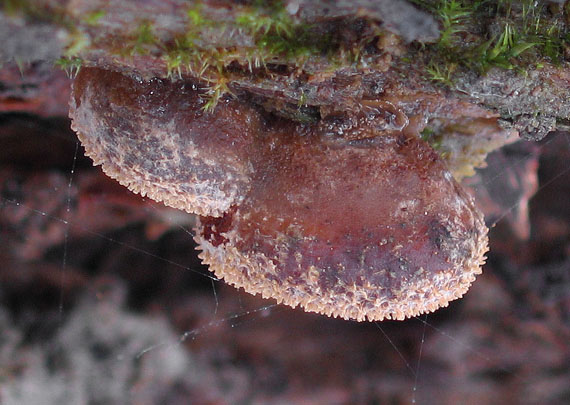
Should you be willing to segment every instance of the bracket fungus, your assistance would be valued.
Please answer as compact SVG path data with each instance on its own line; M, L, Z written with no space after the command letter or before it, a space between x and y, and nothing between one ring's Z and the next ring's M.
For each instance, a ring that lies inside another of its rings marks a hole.
M87 153L109 175L136 192L200 216L195 237L203 260L218 277L251 293L322 314L356 320L402 319L434 310L463 295L480 272L487 249L487 228L471 197L459 185L440 156L418 133L418 125L412 126L404 105L382 99L361 100L347 108L329 109L315 122L300 122L270 113L251 100L246 93L222 99L211 113L204 110L206 88L197 80L143 79L97 68L83 68L74 82L70 115Z

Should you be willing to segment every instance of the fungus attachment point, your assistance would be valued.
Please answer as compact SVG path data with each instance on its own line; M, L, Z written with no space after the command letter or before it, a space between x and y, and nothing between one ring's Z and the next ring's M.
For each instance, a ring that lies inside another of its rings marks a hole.
M487 247L487 231L481 214L432 148L418 137L403 134L400 127L406 122L401 116L396 123L387 118L401 113L379 102L356 111L328 115L315 124L302 124L269 115L243 101L220 103L212 114L202 114L199 88L186 84L157 81L144 83L114 73L84 68L75 82L71 116L88 153L121 182L166 203L201 215L195 234L203 260L217 276L238 287L294 307L298 305L309 311L356 320L402 319L434 310L463 295L481 269Z

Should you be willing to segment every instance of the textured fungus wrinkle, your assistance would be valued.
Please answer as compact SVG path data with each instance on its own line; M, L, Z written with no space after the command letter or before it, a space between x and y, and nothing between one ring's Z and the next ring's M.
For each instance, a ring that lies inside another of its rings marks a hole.
M132 189L177 208L201 215L195 234L203 260L217 276L249 292L326 315L358 320L402 319L434 310L463 295L481 270L487 248L487 229L471 198L455 180L438 154L415 133L404 130L410 121L393 101L365 100L358 109L326 113L317 123L304 124L271 115L247 101L246 95L219 103L212 114L202 113L202 90L197 82L141 81L108 71L86 67L75 80L71 108L73 123L88 153L104 171Z

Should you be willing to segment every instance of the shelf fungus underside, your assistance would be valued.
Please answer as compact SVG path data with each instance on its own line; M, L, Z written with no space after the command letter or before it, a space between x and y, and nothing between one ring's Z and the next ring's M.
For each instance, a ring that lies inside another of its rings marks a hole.
M155 79L147 81L96 68L83 68L76 79L70 108L74 126L87 152L106 173L134 191L200 216L195 236L203 260L218 277L249 292L326 315L359 320L401 319L432 311L463 295L480 272L487 249L487 231L482 217L471 198L456 181L439 154L420 137L401 107L384 100L362 100L349 110L323 113L318 121L299 123L268 112L243 95L222 99L213 112L204 112L204 90L198 82Z

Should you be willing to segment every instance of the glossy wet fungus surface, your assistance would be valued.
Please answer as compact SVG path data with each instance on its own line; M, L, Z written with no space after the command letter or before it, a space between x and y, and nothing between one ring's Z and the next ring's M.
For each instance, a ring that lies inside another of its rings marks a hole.
M200 216L195 238L201 251L200 257L218 277L235 286L291 306L336 317L359 320L401 319L432 311L463 295L480 272L487 249L487 232L483 218L470 197L455 180L438 153L422 140L403 110L387 100L364 100L358 106L327 113L314 123L300 123L271 114L249 100L246 94L221 100L212 113L204 112L204 90L197 82L154 79L148 81L96 68L83 68L75 80L71 105L73 124L89 156L109 175L131 190Z

